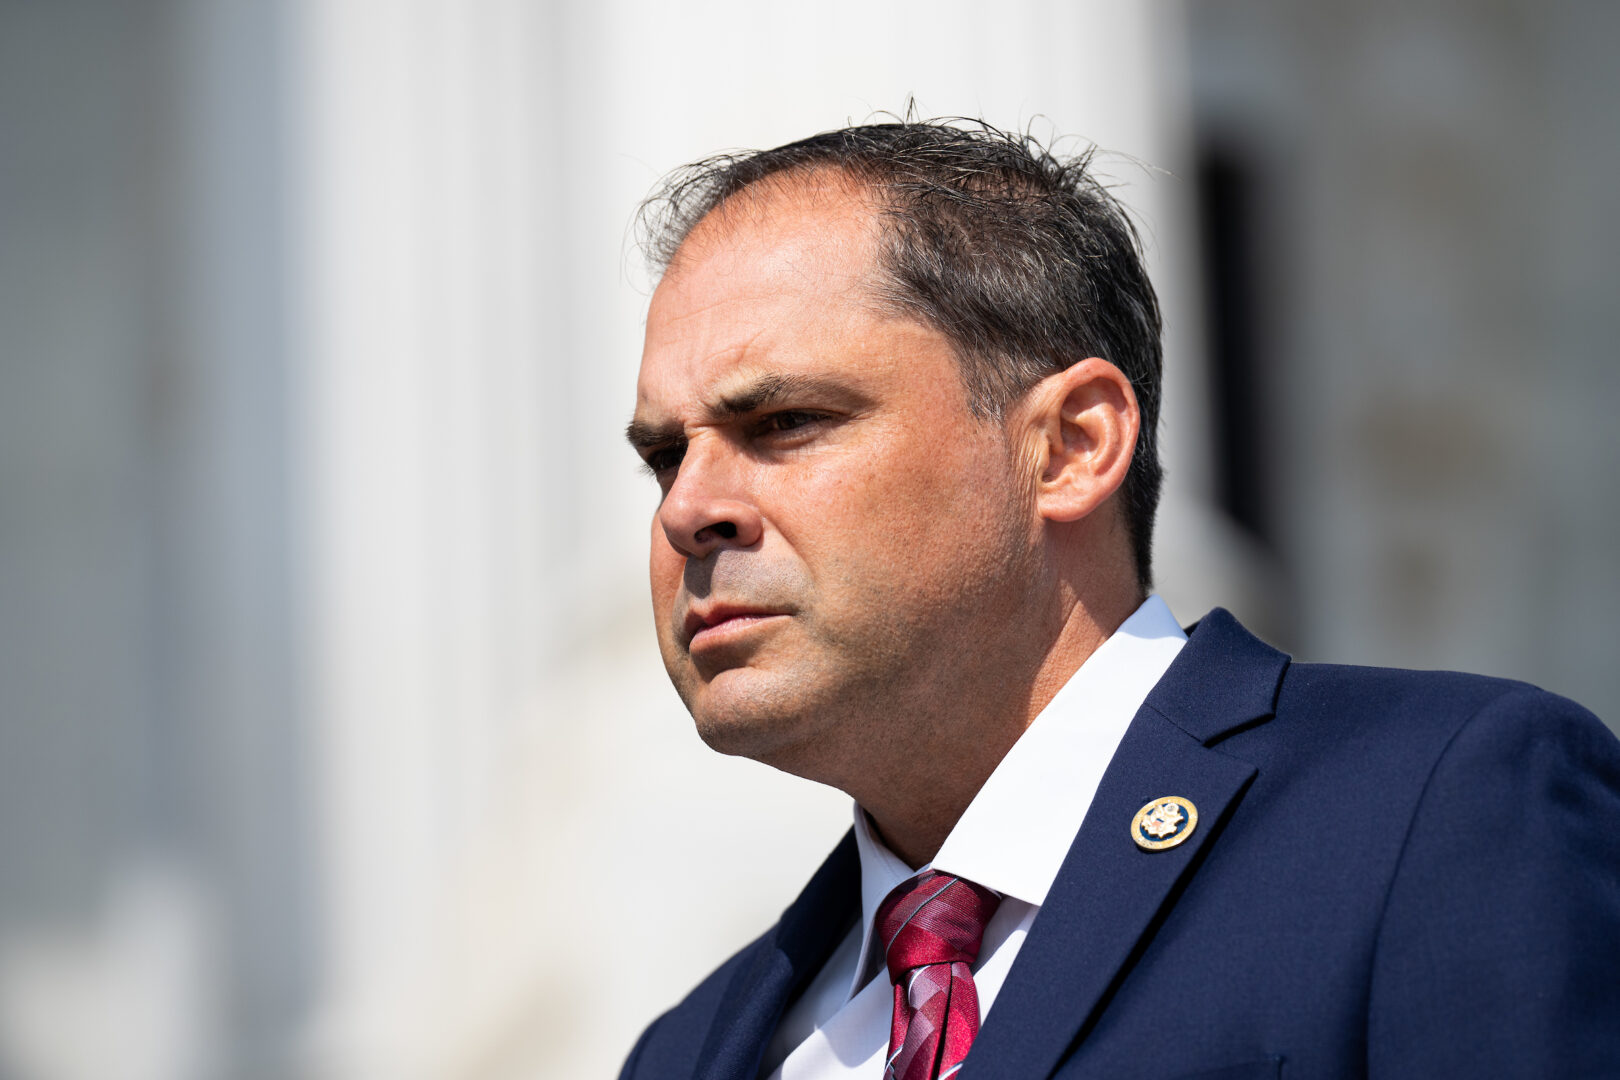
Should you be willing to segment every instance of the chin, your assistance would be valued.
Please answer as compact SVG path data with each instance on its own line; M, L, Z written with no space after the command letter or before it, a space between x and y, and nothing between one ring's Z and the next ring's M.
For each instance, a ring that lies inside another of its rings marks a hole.
M798 756L794 751L815 738L815 711L804 708L807 695L789 692L757 677L761 673L739 669L721 674L699 688L690 696L682 695L693 717L698 735L710 748L722 754L745 757L784 769L783 762Z
M736 716L714 717L694 713L697 733L704 743L715 752L729 756L746 758L778 768L794 771L786 763L800 756L794 750L803 746L806 738L799 725L779 717Z

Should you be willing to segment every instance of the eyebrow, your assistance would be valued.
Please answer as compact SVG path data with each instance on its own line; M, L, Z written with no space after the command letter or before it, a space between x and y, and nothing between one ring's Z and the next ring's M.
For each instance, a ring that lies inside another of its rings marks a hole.
M684 437L684 430L678 425L667 425L653 424L634 418L626 426L625 437L635 450L644 451L679 441Z
M754 413L795 397L808 394L834 395L840 398L863 398L842 380L821 375L767 372L721 395L707 410L708 416L716 420L732 419ZM684 441L685 429L678 423L654 423L637 418L630 421L625 430L627 441L639 451Z

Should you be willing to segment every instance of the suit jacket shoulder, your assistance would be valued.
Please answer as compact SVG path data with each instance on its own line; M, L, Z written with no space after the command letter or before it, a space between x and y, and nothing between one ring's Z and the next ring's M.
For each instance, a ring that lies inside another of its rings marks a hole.
M1195 1075L1353 1077L1620 1075L1620 870L1620 744L1586 709L1525 684L1468 675L1291 663L1218 611L1205 619L1126 735L1061 874L968 1061L975 1077L1175 1077ZM1120 826L1143 801L1172 793L1192 796L1211 832L1169 852L1136 852Z

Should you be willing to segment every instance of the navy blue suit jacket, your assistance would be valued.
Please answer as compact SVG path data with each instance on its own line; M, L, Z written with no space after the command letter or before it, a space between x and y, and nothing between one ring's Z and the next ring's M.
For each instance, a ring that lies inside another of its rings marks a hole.
M970 1080L1042 1078L1461 1077L1620 1077L1620 743L1580 706L1523 684L1463 675L1292 663L1218 609L1204 619L1133 721L961 1072ZM622 1073L627 1080L752 1080L783 1011L858 917L858 857L847 835L774 928L729 960L642 1035ZM1146 801L1184 795L1199 808L1199 826L1182 846L1149 853L1132 843L1128 826Z

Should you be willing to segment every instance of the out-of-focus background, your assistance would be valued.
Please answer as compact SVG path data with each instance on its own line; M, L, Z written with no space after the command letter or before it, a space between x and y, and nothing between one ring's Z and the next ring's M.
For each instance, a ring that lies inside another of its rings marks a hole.
M502 0L0 0L0 1075L8 1078L473 1080L610 1076L643 1024L773 918L849 822L843 796L701 748L660 669L646 606L643 558L654 493L618 434L629 412L648 282L626 231L637 202L669 167L722 148L769 145L906 105L1094 141L1144 224L1168 320L1170 485L1158 544L1163 590L1185 622L1219 601L1303 657L1472 669L1532 680L1620 720L1620 461L1616 281L1620 4L1537 0L1300 5L1281 0L755 4Z

